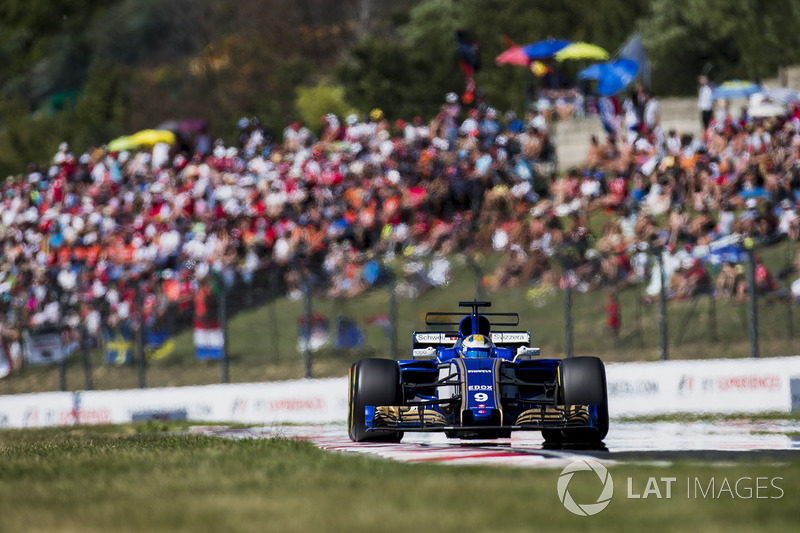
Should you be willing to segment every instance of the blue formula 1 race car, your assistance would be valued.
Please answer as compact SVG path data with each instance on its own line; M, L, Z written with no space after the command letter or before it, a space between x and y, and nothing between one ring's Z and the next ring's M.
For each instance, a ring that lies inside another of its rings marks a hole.
M519 326L519 316L515 313L484 313L479 310L491 306L489 302L459 302L460 307L471 307L471 313L456 321L463 313L426 313L426 325L434 326L459 326L457 331L429 331L413 333L413 359L398 361L372 358L360 360L350 368L348 430L352 441L400 442L405 432L443 432L450 438L507 438L512 431L540 430L546 442L558 444L598 444L606 437L609 425L606 377L603 362L595 357L576 357L560 359L539 359L540 349L530 347L530 331L502 331L495 329Z

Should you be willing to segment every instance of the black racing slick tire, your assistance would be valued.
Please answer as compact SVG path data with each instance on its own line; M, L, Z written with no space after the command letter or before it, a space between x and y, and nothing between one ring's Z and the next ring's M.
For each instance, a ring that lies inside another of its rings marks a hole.
M365 407L370 405L377 406L397 406L402 405L402 392L399 367L395 361L384 359L363 359L351 366L349 374L349 388L348 431L350 439L356 442L399 442L403 436L403 432L374 430L367 432L365 417Z
M609 431L608 399L605 369L602 361L595 357L573 357L563 359L560 364L559 373L559 403L567 407L574 405L587 405L591 404L597 406L597 427L586 428L548 429L541 431L546 442L564 444L597 444L603 441Z

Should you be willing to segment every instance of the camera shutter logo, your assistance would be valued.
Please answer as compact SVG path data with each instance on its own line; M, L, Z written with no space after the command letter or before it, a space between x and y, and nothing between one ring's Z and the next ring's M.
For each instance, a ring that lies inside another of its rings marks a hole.
M590 459L582 459L574 461L565 467L561 473L557 485L557 491L560 500L567 510L577 515L584 516L592 516L599 513L607 507L610 502L613 495L613 480L610 474L604 466L598 462ZM574 501L568 490L568 486L574 474L580 471L593 471L598 477L603 484L603 489L595 503L579 504Z

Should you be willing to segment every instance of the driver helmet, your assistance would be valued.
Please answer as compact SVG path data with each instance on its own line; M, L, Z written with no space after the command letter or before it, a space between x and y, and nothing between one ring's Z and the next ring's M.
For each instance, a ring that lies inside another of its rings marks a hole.
M465 358L486 358L491 357L493 346L491 339L487 336L478 334L473 334L465 338L461 346L460 355Z

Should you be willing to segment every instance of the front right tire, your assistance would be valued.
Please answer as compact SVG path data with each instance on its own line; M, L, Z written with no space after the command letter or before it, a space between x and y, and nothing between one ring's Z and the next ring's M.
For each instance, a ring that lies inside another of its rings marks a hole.
M365 417L365 406L400 406L403 402L399 368L396 362L392 360L371 358L361 360L351 366L349 374L349 390L348 431L350 439L356 442L399 442L403 436L403 432L374 430L367 431Z

